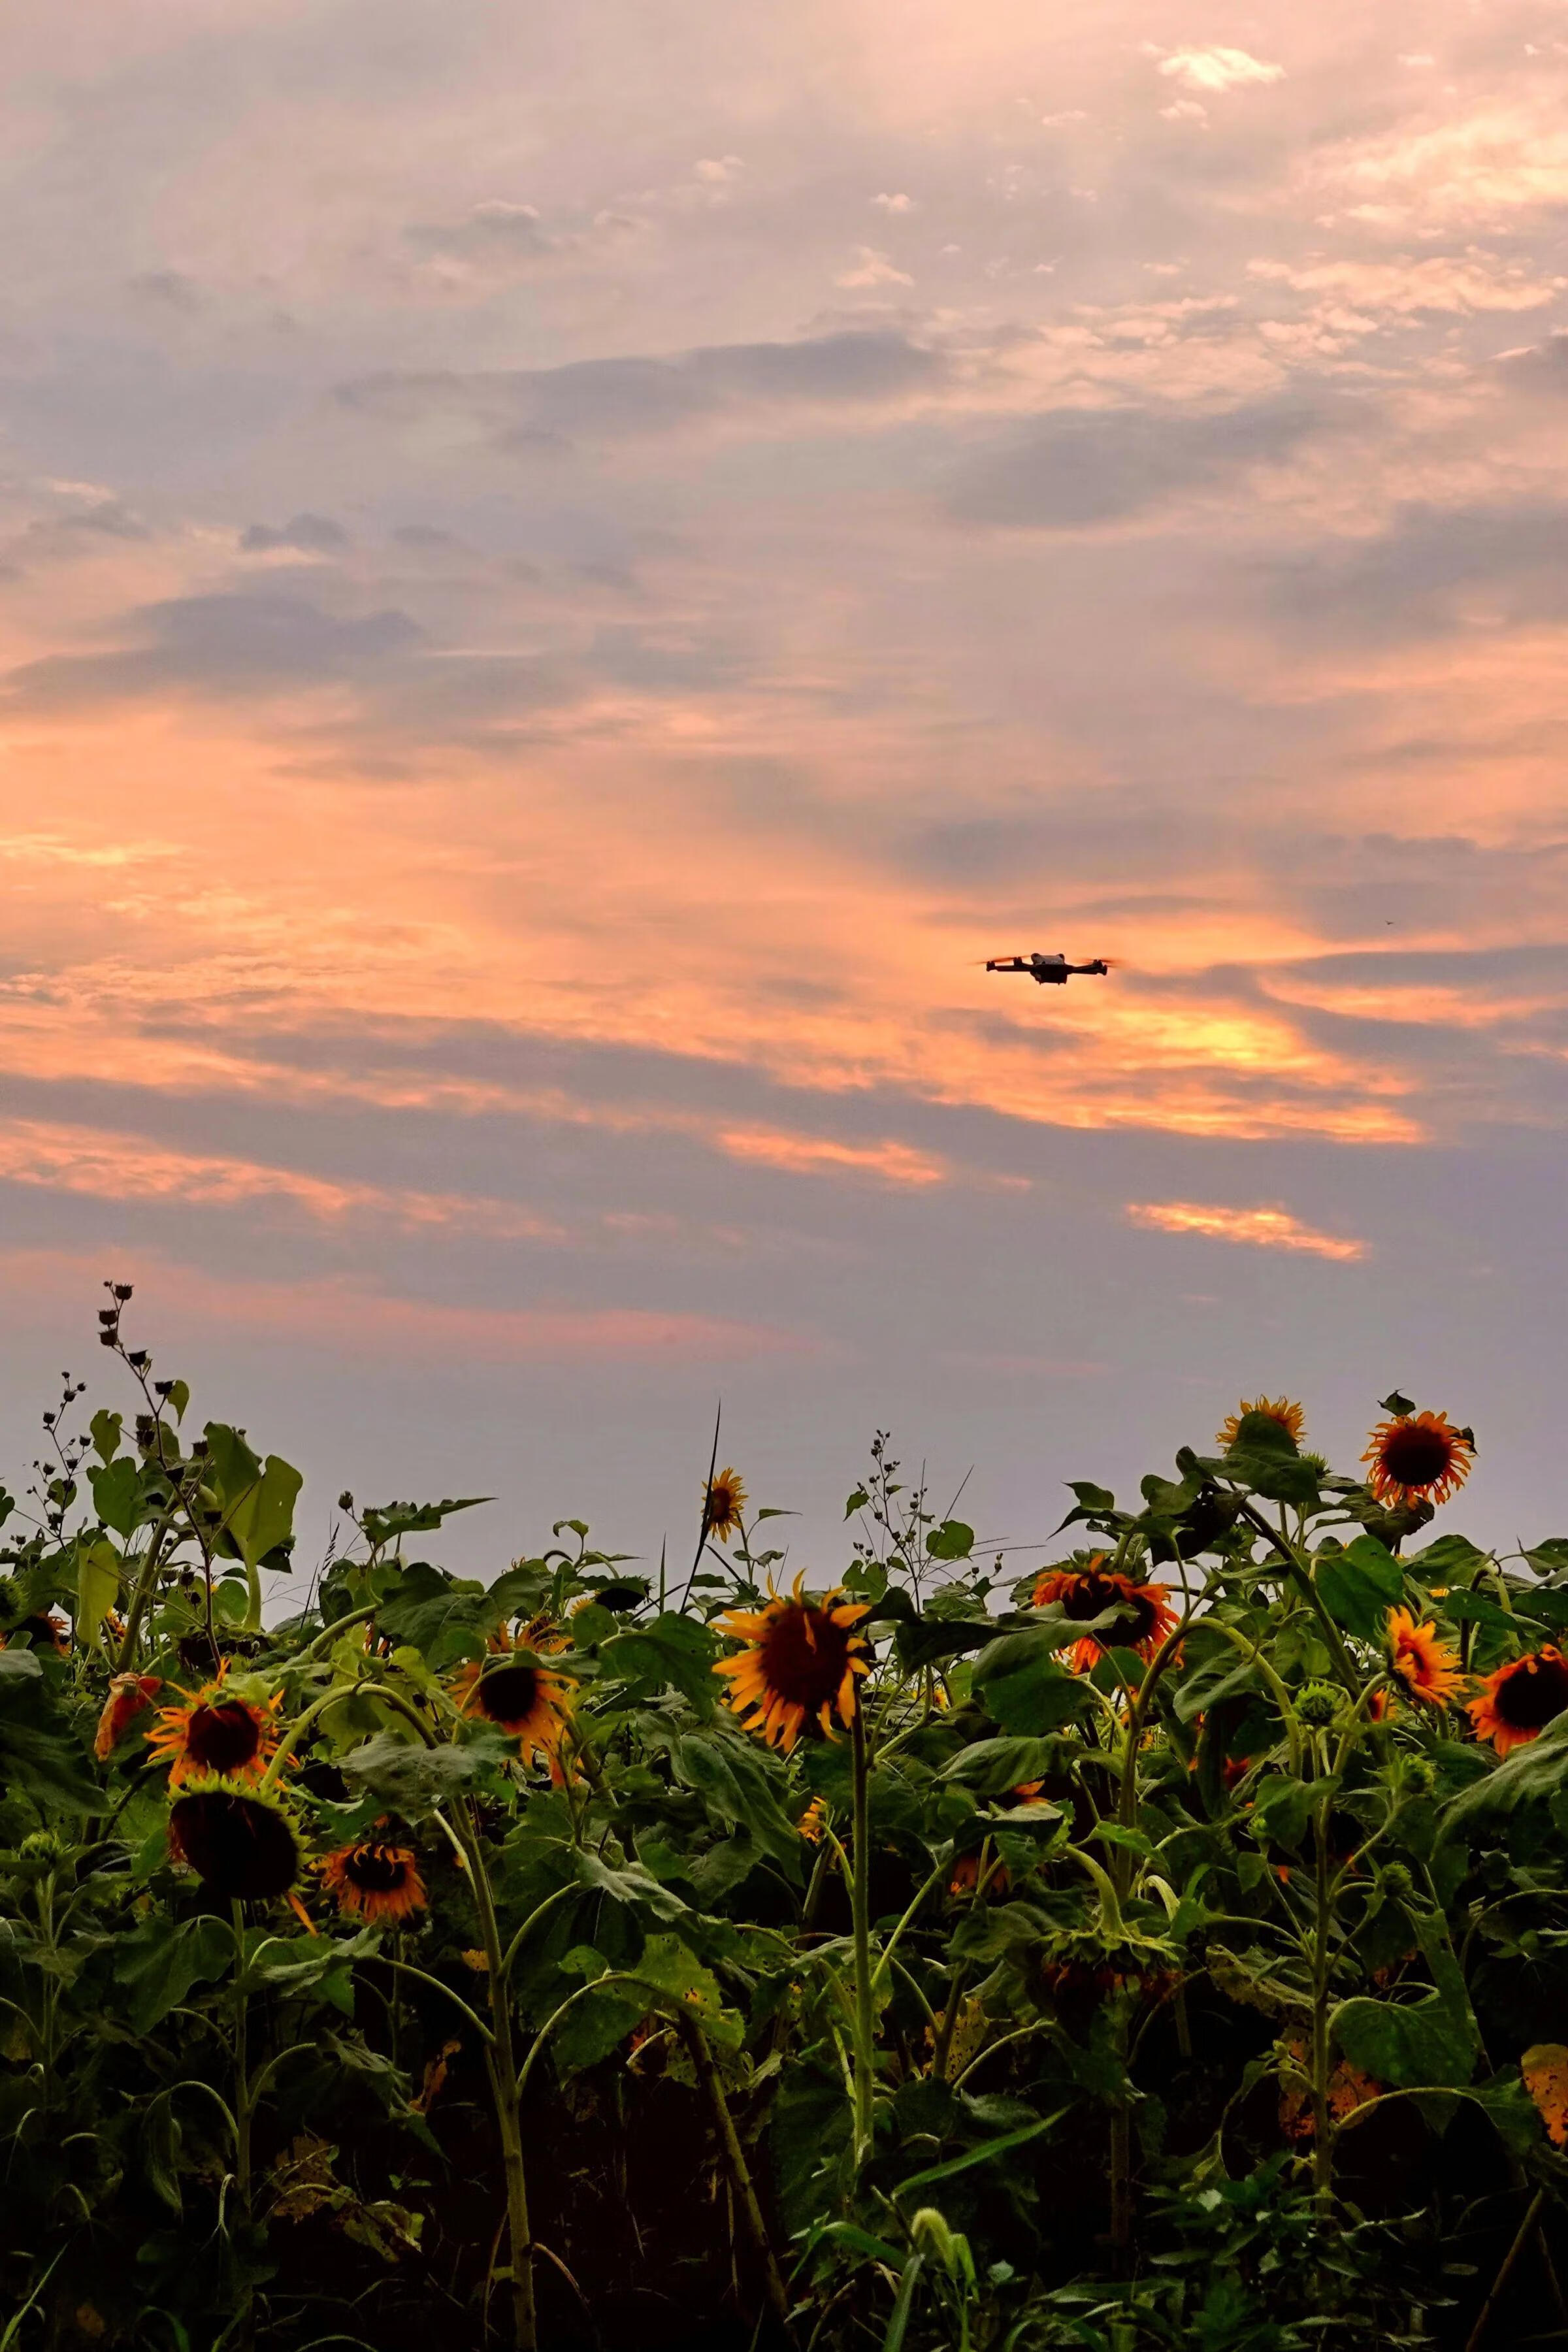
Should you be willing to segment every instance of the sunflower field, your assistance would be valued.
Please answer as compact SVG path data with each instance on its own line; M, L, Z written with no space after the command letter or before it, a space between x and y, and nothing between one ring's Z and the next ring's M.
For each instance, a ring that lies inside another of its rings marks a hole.
M19 1496L0 1494L0 2347L599 2352L1019 2352L1549 2344L1568 2331L1568 1539L1500 1558L1430 1524L1469 1469L1472 1433L1394 1393L1353 1476L1309 1452L1300 1406L1261 1398L1130 1498L1079 1482L1053 1558L1005 1565L907 1483L879 1435L835 1560L800 1575L731 1468L693 1477L693 1548L677 1566L605 1555L574 1519L483 1583L439 1565L443 1524L476 1502L341 1504L337 1534L314 1572L294 1551L298 1473L193 1403L121 1331L131 1292L114 1286L100 1321L124 1407L89 1412L68 1381Z

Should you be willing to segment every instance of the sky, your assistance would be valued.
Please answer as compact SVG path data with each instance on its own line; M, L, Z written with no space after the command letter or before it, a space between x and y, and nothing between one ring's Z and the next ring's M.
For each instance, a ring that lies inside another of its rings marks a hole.
M104 1279L135 1284L127 1330L196 1401L306 1470L300 1559L324 1542L334 1498L490 1494L437 1555L486 1576L575 1515L612 1550L689 1554L712 1436L814 1574L846 1564L842 1508L876 1430L991 1542L1048 1557L1068 1477L1129 1489L1259 1391L1303 1400L1311 1439L1349 1468L1392 1387L1476 1427L1479 1459L1453 1523L1503 1544L1561 1531L1567 1018L1568 6L1540 0L1300 8L1052 0L559 1L87 0L12 15L0 41L0 196L10 266L0 336L0 1397L13 1486L68 1367L97 1404L130 1402L93 1334ZM1120 961L1060 991L985 972L986 956L1038 950Z

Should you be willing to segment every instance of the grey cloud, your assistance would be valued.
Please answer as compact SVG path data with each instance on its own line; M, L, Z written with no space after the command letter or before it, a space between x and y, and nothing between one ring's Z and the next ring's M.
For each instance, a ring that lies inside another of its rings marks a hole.
M1547 336L1541 343L1501 354L1494 364L1500 379L1511 389L1558 396L1568 394L1568 331L1558 331Z
M741 343L701 348L666 358L634 356L581 362L549 370L482 373L382 373L338 386L337 399L351 410L391 423L415 424L435 415L463 417L503 445L658 433L727 412L798 405L853 406L942 387L950 373L945 358L895 331L845 331L792 342Z
M196 281L181 272L171 268L142 273L129 280L130 291L153 304L194 316L207 307L206 298Z
M423 644L424 633L402 612L388 610L353 619L338 618L294 594L238 593L179 598L138 608L124 617L123 632L140 642L101 653L50 656L10 670L4 683L9 699L31 709L56 709L154 695L174 687L209 696L243 695L374 674Z
M628 216L605 210L583 222L547 224L538 209L531 205L492 199L475 205L463 216L448 222L410 224L403 233L408 244L432 257L508 272L553 263L630 234L637 224Z
M1392 529L1373 539L1331 548L1273 568L1271 602L1278 615L1302 620L1334 635L1395 637L1444 633L1468 625L1501 626L1568 616L1568 504L1494 505L1448 509L1415 504L1401 509Z
M246 529L239 542L243 552L258 552L286 549L310 553L329 553L347 548L351 543L349 534L332 519L304 510L279 527L254 523Z
M1279 460L1326 425L1325 412L1302 401L1268 400L1211 415L1180 415L1144 409L1062 410L1016 433L962 468L948 487L945 501L949 513L961 521L1019 528L1073 530L1120 520L1187 491L1222 485L1254 466Z

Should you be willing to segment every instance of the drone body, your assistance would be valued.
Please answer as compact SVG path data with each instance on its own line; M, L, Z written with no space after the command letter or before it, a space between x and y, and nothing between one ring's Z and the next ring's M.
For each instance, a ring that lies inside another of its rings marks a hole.
M1065 984L1070 975L1104 976L1110 967L1104 959L1096 959L1081 964L1070 964L1062 954L1045 955L1037 951L1030 954L987 960L985 969L989 971L1018 972L1027 974L1038 984Z

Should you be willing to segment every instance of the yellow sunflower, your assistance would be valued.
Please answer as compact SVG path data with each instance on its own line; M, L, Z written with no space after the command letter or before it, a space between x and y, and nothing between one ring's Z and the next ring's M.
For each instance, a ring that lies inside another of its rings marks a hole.
M1424 1501L1436 1505L1445 1503L1466 1481L1475 1451L1472 1433L1450 1424L1446 1413L1424 1412L1412 1415L1400 1414L1375 1427L1362 1459L1370 1466L1368 1484L1377 1500L1385 1505L1408 1506Z
M1399 1607L1389 1612L1388 1634L1392 1664L1413 1696L1441 1706L1463 1685L1466 1678L1459 1667L1457 1651L1440 1640L1437 1628L1430 1622L1417 1622L1411 1612Z
M278 1744L277 1715L280 1697L276 1695L260 1706L228 1695L225 1689L228 1664L225 1659L214 1679L194 1694L184 1694L184 1704L162 1708L148 1740L154 1760L171 1765L169 1787L175 1790L197 1774L211 1773L231 1780L259 1781Z
M733 1467L725 1467L704 1485L703 1520L704 1532L725 1543L741 1528L742 1516L749 1498L740 1475Z
M371 1926L385 1921L399 1923L427 1905L427 1897L413 1850L372 1841L354 1843L335 1850L314 1864L342 1914L361 1916Z
M534 1621L517 1642L504 1626L489 1637L489 1658L464 1665L455 1679L451 1688L460 1713L490 1722L518 1739L521 1758L526 1764L542 1758L557 1785L564 1779L558 1752L570 1723L569 1706L574 1682L526 1661L515 1653L535 1646L525 1636L541 1630L542 1621Z
M800 1575L788 1595L773 1594L759 1611L732 1611L716 1621L720 1630L746 1645L735 1654L715 1664L713 1673L733 1679L725 1703L768 1743L791 1751L808 1719L830 1736L833 1715L847 1727L853 1721L858 1677L870 1670L870 1648L853 1630L870 1604L844 1602L840 1587L821 1595L805 1594Z
M1108 1648L1130 1649L1145 1661L1151 1660L1179 1621L1163 1585L1139 1582L1126 1575L1103 1569L1104 1554L1096 1555L1085 1568L1049 1571L1037 1580L1031 1598L1034 1606L1059 1605L1069 1619L1091 1621L1113 1607L1120 1613L1101 1635L1087 1635L1073 1644L1068 1654L1068 1667L1077 1674L1090 1670Z
M1480 1695L1467 1704L1476 1738L1491 1741L1500 1758L1507 1756L1513 1748L1531 1743L1547 1724L1568 1708L1568 1661L1556 1645L1546 1645L1537 1652L1509 1662L1483 1679Z
M1235 1413L1228 1417L1216 1434L1215 1444L1226 1451L1238 1440L1241 1420L1249 1413L1265 1415L1279 1423L1299 1444L1304 1433L1304 1409L1300 1404L1284 1398L1275 1400L1264 1396L1253 1401L1240 1401Z

